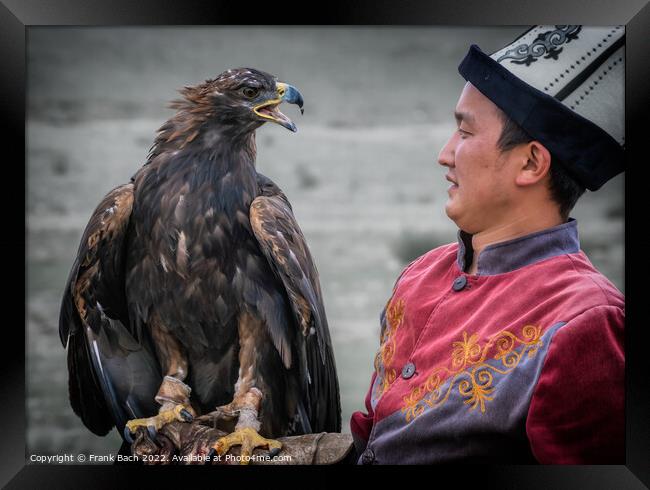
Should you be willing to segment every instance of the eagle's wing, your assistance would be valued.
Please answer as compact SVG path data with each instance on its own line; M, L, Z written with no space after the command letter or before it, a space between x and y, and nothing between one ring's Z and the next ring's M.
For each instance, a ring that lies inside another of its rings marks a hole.
M318 273L302 232L293 214L291 206L284 194L270 179L258 174L258 183L261 195L254 199L250 208L250 218L253 231L268 262L285 287L293 314L300 331L297 336L297 349L302 370L302 381L308 398L304 400L307 407L312 432L339 432L341 427L341 414L339 389L334 357L319 281Z
M67 349L69 377L69 395L72 408L90 430L99 435L105 435L115 424L121 432L127 420L155 413L154 397L161 381L160 369L145 332L131 332L125 292L125 247L133 201L133 185L129 183L115 188L107 194L93 213L85 230L63 295L59 320L59 332L62 343Z

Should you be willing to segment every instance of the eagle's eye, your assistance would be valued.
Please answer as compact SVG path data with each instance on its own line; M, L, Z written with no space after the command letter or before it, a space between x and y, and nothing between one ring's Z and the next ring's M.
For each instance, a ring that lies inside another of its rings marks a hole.
M245 96L249 98L253 98L257 96L259 92L258 88L249 87L245 87L242 91Z

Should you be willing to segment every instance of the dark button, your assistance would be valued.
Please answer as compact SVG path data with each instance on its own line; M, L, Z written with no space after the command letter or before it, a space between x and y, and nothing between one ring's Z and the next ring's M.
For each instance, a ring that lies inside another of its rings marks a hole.
M408 379L412 377L414 375L415 371L415 367L414 363L410 362L403 367L402 372L402 376L404 379Z
M467 280L466 276L458 276L454 281L452 287L454 291L460 291L464 289L467 284Z
M375 455L373 450L369 448L363 452L361 459L362 463L362 464L367 465L372 464L375 460Z

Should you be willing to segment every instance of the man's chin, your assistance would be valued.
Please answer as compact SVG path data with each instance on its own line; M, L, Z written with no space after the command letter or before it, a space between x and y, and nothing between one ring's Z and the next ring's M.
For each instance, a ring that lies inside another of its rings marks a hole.
M458 217L458 213L456 209L456 207L452 201L451 203L452 199L448 200L445 206L445 212L449 219L455 222L457 222L456 221Z

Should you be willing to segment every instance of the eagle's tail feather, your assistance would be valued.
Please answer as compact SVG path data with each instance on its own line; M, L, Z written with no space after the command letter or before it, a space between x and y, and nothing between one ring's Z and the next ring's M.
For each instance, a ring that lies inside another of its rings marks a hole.
M84 424L94 433L101 436L106 435L114 425L111 413L93 369L88 346L83 331L78 331L74 334L69 336L67 350L69 377L69 392L70 402L74 412L81 418Z

